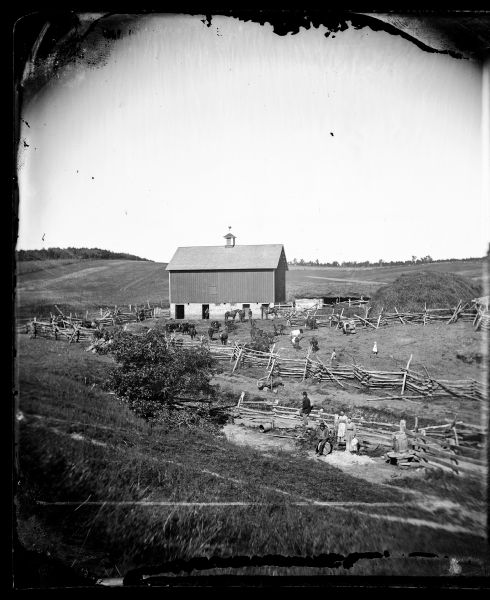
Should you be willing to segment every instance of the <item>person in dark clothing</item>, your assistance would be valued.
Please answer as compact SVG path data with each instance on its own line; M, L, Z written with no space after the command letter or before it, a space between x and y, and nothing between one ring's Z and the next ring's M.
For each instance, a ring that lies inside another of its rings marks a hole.
M310 400L308 396L306 391L303 391L302 396L302 407L301 412L303 419L303 424L306 426L308 423L308 417L312 409L311 401Z
M316 446L316 452L315 450L316 455L329 454L332 450L332 445L330 439L330 432L328 428L324 422L321 422L319 426L319 440ZM326 450L327 441L329 445Z

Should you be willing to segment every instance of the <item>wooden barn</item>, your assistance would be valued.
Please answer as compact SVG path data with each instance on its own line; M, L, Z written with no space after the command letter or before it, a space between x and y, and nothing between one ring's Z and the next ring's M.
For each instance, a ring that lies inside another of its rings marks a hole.
M254 317L259 319L262 308L286 301L286 272L288 268L283 244L245 245L237 245L233 234L229 233L225 236L226 244L219 246L178 247L166 269L169 273L169 296L171 317L178 319L223 318L224 312L235 309L251 309Z

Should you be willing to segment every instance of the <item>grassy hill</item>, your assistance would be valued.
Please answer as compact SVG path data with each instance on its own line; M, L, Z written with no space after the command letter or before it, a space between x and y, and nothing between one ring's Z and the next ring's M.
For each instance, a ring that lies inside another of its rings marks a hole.
M55 303L66 311L81 312L97 310L102 306L150 303L168 305L168 275L165 270L166 263L129 260L95 260L60 259L19 262L17 268L18 318L28 318L49 314ZM455 261L409 266L353 268L318 267L290 267L287 276L287 294L288 298L309 295L321 296L358 295L372 296L379 288L396 280L400 275L418 272L447 272L464 276L479 284L483 282L483 260Z
M401 275L421 272L436 273L445 272L463 276L470 279L476 284L488 283L488 274L485 270L485 259L476 259L471 261L449 261L436 263L379 267L364 267L352 268L330 267L308 267L290 266L287 275L287 291L288 297L294 296L299 297L311 295L324 296L362 295L371 296L381 287L394 281Z
M157 263L145 261L123 260L79 260L64 259L60 260L31 261L18 263L17 282L18 317L22 318L49 314L55 304L70 312L98 310L102 306L150 303L168 303L168 275L165 270L166 263Z

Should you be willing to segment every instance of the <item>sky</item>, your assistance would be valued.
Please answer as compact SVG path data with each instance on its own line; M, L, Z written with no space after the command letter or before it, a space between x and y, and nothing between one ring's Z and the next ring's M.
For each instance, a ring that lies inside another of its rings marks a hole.
M271 26L214 16L210 28L199 15L142 15L130 34L115 42L105 63L94 68L82 63L66 67L22 109L21 141L18 162L20 200L18 249L58 247L98 247L168 263L178 246L221 245L230 225L237 244L284 243L287 259L330 261L403 260L429 255L434 259L484 256L488 248L490 215L482 157L482 71L477 63L422 51L407 40L380 31L348 29L325 38L325 27L282 36L274 34Z

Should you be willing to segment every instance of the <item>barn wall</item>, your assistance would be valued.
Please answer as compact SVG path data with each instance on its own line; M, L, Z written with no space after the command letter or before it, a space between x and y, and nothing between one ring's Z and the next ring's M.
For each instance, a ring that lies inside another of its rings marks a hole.
M257 303L274 302L274 270L265 270L241 271L170 271L170 302L175 304L198 303Z
M286 272L284 268L278 268L275 272L275 296L274 301L277 303L286 303Z
M184 319L199 320L202 318L202 303L170 303L170 317L174 319L176 318L176 313L175 308L176 304L184 304ZM227 303L215 304L209 303L210 320L216 319L219 320L223 320L225 312L235 309L242 308L242 303ZM262 303L249 303L253 314L253 319L261 319L261 309ZM248 320L248 309L246 309L246 320ZM235 320L238 321L238 316Z

